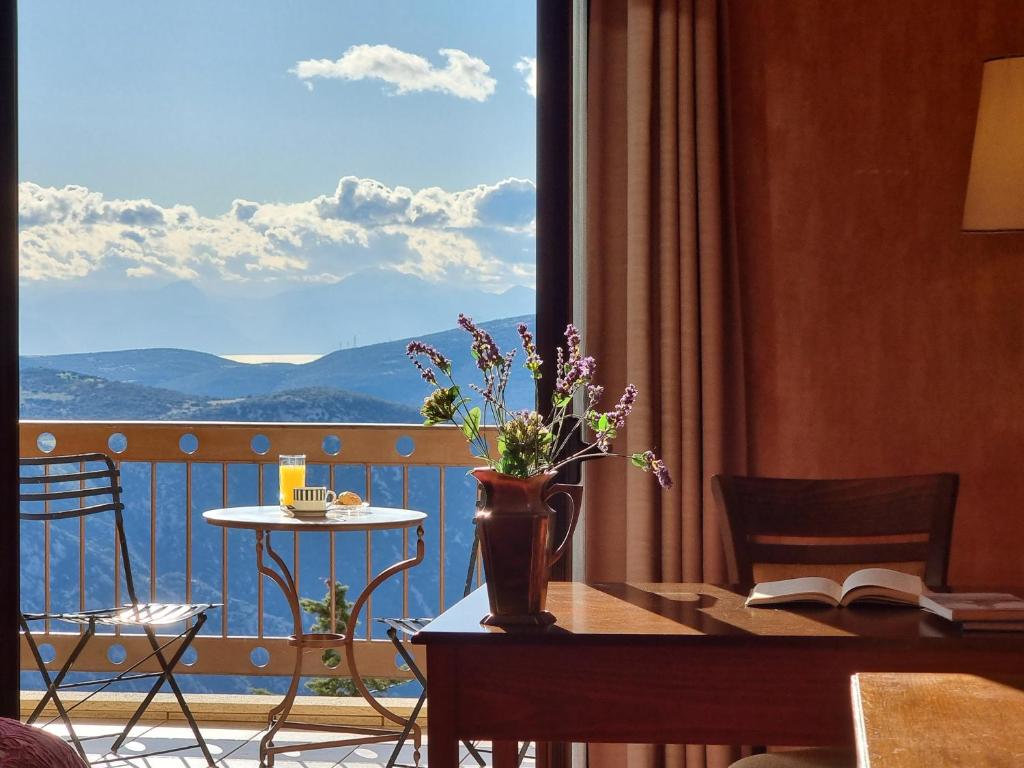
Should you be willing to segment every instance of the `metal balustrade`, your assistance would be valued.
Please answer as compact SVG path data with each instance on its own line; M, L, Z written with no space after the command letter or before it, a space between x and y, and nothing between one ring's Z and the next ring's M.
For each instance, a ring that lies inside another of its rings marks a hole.
M154 422L21 421L20 446L21 456L104 451L119 463L125 488L126 522L134 567L150 600L200 600L223 603L194 642L195 654L180 671L194 675L289 675L295 657L285 635L291 631L286 607L256 574L254 537L250 532L215 529L201 520L204 509L245 504L276 504L278 454L306 454L308 483L355 490L375 505L407 507L427 512L427 559L416 568L386 583L376 592L359 627L356 657L362 675L396 679L411 676L396 664L394 650L374 620L375 615L433 615L462 596L471 540L475 484L465 471L476 463L461 432L453 428L407 425ZM74 530L47 522L40 538L22 535L22 595L27 609L84 608L120 598L118 578L96 572L89 563L93 553L116 544L76 520ZM291 559L302 596L322 600L328 575L350 586L350 598L381 569L412 552L407 532L292 534ZM145 641L143 637L114 631L97 639L77 667L89 671L117 671L122 650ZM53 626L38 637L61 659L78 636L68 628ZM303 673L312 676L347 675L344 658L333 670L313 653L305 655ZM23 652L22 669L33 669L32 660ZM331 615L337 610L331 589Z

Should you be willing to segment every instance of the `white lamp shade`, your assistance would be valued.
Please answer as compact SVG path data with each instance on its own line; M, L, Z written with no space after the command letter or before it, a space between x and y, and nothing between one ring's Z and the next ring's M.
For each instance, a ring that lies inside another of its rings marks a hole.
M963 231L989 232L1024 230L1024 55L985 61L963 220Z

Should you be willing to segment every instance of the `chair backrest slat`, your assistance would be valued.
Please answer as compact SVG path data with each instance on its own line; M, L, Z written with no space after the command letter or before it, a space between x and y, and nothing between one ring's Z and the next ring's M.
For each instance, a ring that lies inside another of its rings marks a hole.
M84 498L105 495L113 495L114 489L110 484L103 486L90 486L64 491L53 491L21 492L20 497L21 502L40 502ZM69 481L63 477L51 476L51 484L63 484ZM29 516L35 516L30 512L21 514Z
M47 484L57 482L82 482L111 476L109 468L102 470L96 470L80 472L70 472L66 474L56 475L48 474L42 475L20 476L19 481L20 485Z
M19 512L22 520L50 521L90 516L105 512L113 513L117 541L116 558L119 562L129 600L132 605L139 605L135 590L122 513L125 507L121 501L120 472L111 458L103 453L87 453L83 454L21 458L19 484L33 489L20 492L21 508ZM50 509L50 502L63 502L82 499L78 506L71 508L66 504L58 504ZM103 463L104 469L91 469L86 465ZM67 488L71 483L79 483L79 488ZM45 471L41 474L37 471L40 466ZM91 503L82 503L88 498Z
M771 564L773 573L780 573L779 564L792 564L795 575L807 575L801 566L849 564L849 570L877 564L907 564L907 570L919 570L928 586L946 585L953 518L958 488L958 475L947 473L920 476L833 480L722 476L712 477L712 488L722 516L722 531L731 581L746 584L755 582L755 568L760 564Z
M25 520L54 520L85 517L99 513L111 511L119 512L123 510L124 505L120 503L115 504L109 502L101 504L81 507L69 510L38 513L21 513L21 518Z

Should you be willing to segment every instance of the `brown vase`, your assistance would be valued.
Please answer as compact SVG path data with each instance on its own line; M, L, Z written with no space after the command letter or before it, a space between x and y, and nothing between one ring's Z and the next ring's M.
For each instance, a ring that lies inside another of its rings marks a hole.
M556 473L552 472L527 478L512 477L487 468L480 468L470 471L482 488L482 500L475 518L488 590L490 613L481 623L499 626L544 626L554 622L556 617L544 610L550 567L562 557L570 541L578 520L582 490L579 485L554 484ZM559 545L553 549L549 541L549 524L554 511L547 502L558 493L570 497L572 509L567 533Z

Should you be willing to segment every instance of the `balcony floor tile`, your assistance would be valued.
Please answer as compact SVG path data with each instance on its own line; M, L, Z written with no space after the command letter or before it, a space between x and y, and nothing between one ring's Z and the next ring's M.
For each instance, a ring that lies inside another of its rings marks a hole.
M133 731L132 740L122 748L121 754L126 760L104 764L114 768L206 768L197 747L170 755L131 760L128 756L133 746L140 751L157 751L191 743L191 733L186 727L141 725ZM352 747L312 750L305 753L285 753L277 756L275 768L382 768L393 750L393 742ZM259 768L258 743L263 731L246 728L203 727L203 732L220 768ZM332 736L319 733L291 732L276 739L282 746L292 742L326 740ZM111 734L117 730L115 724L76 725L76 731L83 737ZM86 746L90 759L99 759L114 736L87 741ZM412 746L406 745L398 762L412 765ZM45 729L62 737L67 734L62 725L48 725ZM463 749L461 765L476 768L476 763ZM523 768L533 768L532 751L523 763ZM427 764L425 743L421 752L421 764ZM490 766L489 750L482 755Z

